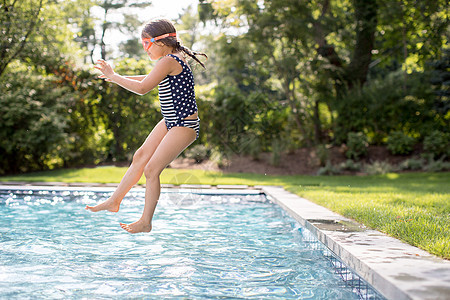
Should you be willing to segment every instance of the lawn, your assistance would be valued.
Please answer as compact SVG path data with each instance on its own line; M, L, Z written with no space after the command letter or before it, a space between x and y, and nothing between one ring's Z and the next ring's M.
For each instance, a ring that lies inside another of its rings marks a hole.
M209 172L201 170L188 170L166 169L162 175L161 182L175 184L200 184L219 185L223 184L254 185L282 185L288 190L345 216L356 220L369 227L386 233L443 258L450 259L450 173L420 173L392 174L372 176L269 176L254 174L229 174L217 172ZM0 181L90 182L105 183L118 183L125 172L127 168L109 167L99 167L96 168L72 169L33 173L17 176L0 177ZM144 178L139 182L144 184Z

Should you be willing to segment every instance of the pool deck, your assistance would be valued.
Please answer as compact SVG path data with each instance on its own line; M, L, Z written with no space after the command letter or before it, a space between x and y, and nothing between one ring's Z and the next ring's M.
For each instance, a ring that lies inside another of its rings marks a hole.
M346 264L388 299L398 300L409 299L450 299L450 262L432 255L418 248L414 247L382 233L368 228L351 220L276 186L257 186L250 189L246 186L212 186L184 185L179 187L170 185L163 185L163 191L170 191L175 188L205 193L234 194L263 193L267 195L270 200L279 205L290 215L304 227L311 231L318 239L338 256ZM0 182L0 189L35 188L51 188L62 189L83 188L97 190L112 190L117 184L94 185L90 184L38 183L14 182Z

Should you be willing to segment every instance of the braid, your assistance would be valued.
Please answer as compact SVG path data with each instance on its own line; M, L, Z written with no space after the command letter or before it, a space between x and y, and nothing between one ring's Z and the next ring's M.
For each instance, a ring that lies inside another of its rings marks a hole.
M203 56L207 58L208 58L206 54L200 52L196 52L192 51L188 48L182 45L181 45L178 41L175 49L179 51L180 50L187 54L188 55L192 58L198 63L205 69L206 69L205 65L195 56L199 55Z

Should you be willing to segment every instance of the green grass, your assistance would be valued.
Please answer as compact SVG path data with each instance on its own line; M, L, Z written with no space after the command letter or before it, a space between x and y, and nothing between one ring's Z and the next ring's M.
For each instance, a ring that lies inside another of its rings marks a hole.
M256 185L281 185L290 191L330 209L340 214L395 237L443 258L450 259L450 173L423 173L391 174L376 176L270 176L254 174L229 174L217 172L209 172L201 170L186 170L166 169L161 176L161 183L182 184L202 184L219 185L223 184ZM86 182L107 183L119 183L127 168L109 167L99 167L97 168L72 169L33 173L17 176L0 177L0 181ZM144 178L139 182L144 184Z

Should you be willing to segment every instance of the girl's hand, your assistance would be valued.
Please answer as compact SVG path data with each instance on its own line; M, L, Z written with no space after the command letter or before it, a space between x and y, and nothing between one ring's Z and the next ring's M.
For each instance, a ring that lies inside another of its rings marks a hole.
M111 79L111 78L115 73L111 66L104 60L103 59L99 59L98 61L97 59L96 65L93 67L99 70L104 74L99 77L101 78L106 78ZM105 77L102 77L103 76Z
M112 82L112 80L108 78L104 75L103 74L99 76L98 77L98 78L103 79L105 79L105 81L110 82Z

